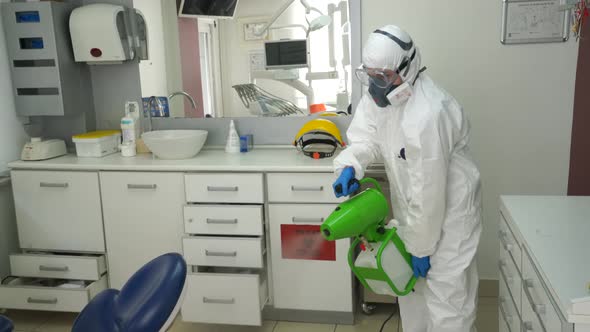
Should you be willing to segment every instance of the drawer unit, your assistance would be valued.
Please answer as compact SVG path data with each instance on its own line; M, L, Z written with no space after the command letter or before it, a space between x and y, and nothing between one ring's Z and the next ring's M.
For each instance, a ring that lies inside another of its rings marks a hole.
M88 280L99 280L106 271L106 262L104 256L74 256L46 254L15 254L10 256L10 263L12 274L17 276L26 277L52 278L61 279Z
M525 254L523 256L523 307L525 306L524 302L529 302L527 304L539 319L546 331L562 331L562 322L558 313L551 302L549 295L529 256L525 249Z
M287 248L287 252L300 251L299 245L303 250L316 244L309 245L309 241L324 241L319 232L319 227L323 221L334 209L337 205L327 204L269 204L272 278L273 290L273 303L276 308L285 309L352 312L353 306L353 279L347 260L348 250L350 246L350 240L346 239L336 241L334 251L334 259L330 258L322 260L313 257L295 258L291 256L284 256L283 249ZM300 240L293 237L291 230L295 226L304 226L295 231L295 235L307 233L311 230L317 233Z
M88 281L82 282L82 286L74 288L70 288L57 286L57 281L52 279L22 278L7 278L2 286L0 286L0 307L5 308L31 310L41 310L71 312L79 312L87 305L90 300L100 292L107 288L107 279L104 275L99 281Z
M105 242L99 185L98 174L94 172L24 171L11 171L19 237L21 249L30 249L60 251L89 252L105 252Z
M263 268L263 263L264 247L262 238L258 237L254 238L220 237L185 237L182 242L183 246L184 257L188 265L204 266L237 267Z
M502 248L510 253L510 256L514 261L519 272L522 272L521 265L522 267L522 251L518 243L514 234L509 227L503 215L501 217L499 228L499 235L501 248Z
M290 173L275 173L267 175L268 197L269 202L274 203L287 203L291 202L306 203L335 203L343 201L344 198L337 199L333 192L332 185L335 179L333 173L312 173L308 174Z
M208 174L189 174L185 175L186 200L189 202L208 203L258 203L262 204L264 202L263 187L263 179L262 174L246 174L224 173L212 173Z
M258 236L263 235L263 215L262 206L212 205L193 205L184 207L184 219L185 233L189 234L208 235L235 235Z
M507 285L503 279L499 279L499 295L498 299L499 305L499 315L501 319L505 321L509 331L520 332L521 321L519 313L516 307L515 302L510 293Z
M520 274L509 253L503 249L501 249L500 254L499 269L501 278L506 284L511 295L515 302L518 313L521 314L522 290L521 291L522 283L522 279Z
M262 274L235 274L213 273L188 274L187 280L188 284L187 292L181 311L183 320L193 322L260 326L262 323L261 312L268 299L266 280Z

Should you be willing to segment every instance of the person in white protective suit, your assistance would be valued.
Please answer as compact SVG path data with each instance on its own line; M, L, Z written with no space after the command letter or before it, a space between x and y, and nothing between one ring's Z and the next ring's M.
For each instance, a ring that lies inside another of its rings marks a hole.
M414 274L420 278L412 294L399 298L402 323L404 332L450 332L475 331L474 322L476 317L478 280L475 256L481 234L481 215L480 172L468 154L469 124L458 102L423 73L419 51L408 34L396 26L388 25L371 33L363 50L362 65L356 72L358 78L368 87L357 108L347 134L349 145L333 162L338 179L333 185L337 196L348 196L359 188L354 179L362 179L367 166L382 159L391 185L393 214L397 221L399 234L412 258Z

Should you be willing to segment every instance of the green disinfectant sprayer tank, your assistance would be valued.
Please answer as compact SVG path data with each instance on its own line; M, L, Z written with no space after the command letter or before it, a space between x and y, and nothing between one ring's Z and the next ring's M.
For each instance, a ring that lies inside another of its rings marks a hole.
M411 265L411 257L397 233L397 229L388 225L389 204L377 181L370 178L366 178L359 181L361 185L369 183L373 184L374 188L368 188L340 204L327 218L321 227L321 232L325 239L331 241L348 238L354 238L348 254L348 261L352 271L364 286L377 294L400 296L406 295L412 291L417 280L414 276ZM357 257L357 254L359 245L361 250Z

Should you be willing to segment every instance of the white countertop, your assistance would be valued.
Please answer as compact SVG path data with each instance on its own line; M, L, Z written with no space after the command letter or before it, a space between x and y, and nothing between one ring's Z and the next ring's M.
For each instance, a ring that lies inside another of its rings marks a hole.
M590 297L588 286L590 282L590 197L558 196L502 196L502 209L517 227L528 250L543 276L556 299L564 316L571 322L579 322L590 323L590 312L586 315L572 315L571 309L572 301Z
M304 155L293 148L256 148L248 153L228 154L220 149L204 149L195 158L183 160L163 160L155 158L152 154L142 154L135 157L123 157L118 153L99 158L79 158L74 155L68 155L43 161L17 161L9 163L8 167L12 169L96 171L220 171L226 172L230 171L245 172L333 172L333 158L315 160Z

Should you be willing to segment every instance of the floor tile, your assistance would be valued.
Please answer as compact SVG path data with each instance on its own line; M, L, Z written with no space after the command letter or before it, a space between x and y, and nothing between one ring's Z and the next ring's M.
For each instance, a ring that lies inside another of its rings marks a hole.
M396 311L394 318L392 320L399 318L398 305L396 304L375 304L375 308L372 314L368 315L363 312L360 308L357 311L357 315L356 317L357 321L371 320L375 320L383 322L386 319L391 315L392 311Z
M337 325L335 332L378 332L382 325L384 321L374 320L357 320L355 325ZM398 332L398 318L393 318L385 325L384 332Z
M67 332L71 331L71 329L75 320L79 313L58 313L53 317L51 317L48 321L44 323L38 328L33 331L38 332Z
M203 324L184 322L178 317L172 326L169 330L169 332L272 332L277 322L271 321L264 321L262 326L258 327L254 326L243 326L227 325L207 324Z
M478 332L497 332L499 329L499 325L498 314L497 309L495 312L491 311L483 311L479 310L477 316L476 321L476 325Z
M307 323L289 322L281 321L277 323L273 332L303 332L301 331L310 332L334 332L336 326L333 324L315 324Z
M8 310L4 315L13 321L15 327L15 331L26 331L28 332L33 331L38 328L44 323L48 321L51 317L55 316L55 312L38 311L16 310Z

